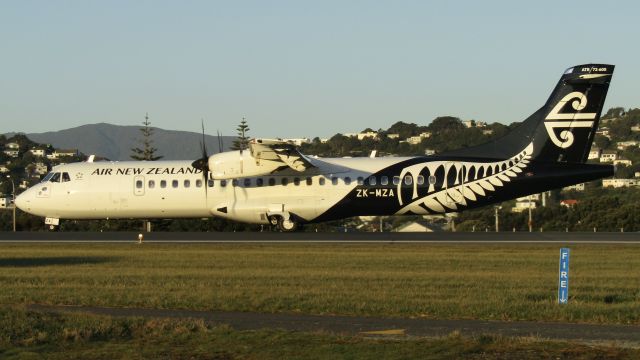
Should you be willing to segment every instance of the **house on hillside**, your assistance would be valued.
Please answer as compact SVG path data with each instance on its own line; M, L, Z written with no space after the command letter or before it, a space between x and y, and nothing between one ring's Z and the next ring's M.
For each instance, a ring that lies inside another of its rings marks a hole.
M78 150L76 149L69 149L67 150L61 149L59 150L55 150L52 154L48 155L47 156L48 159L58 159L64 157L70 157L77 156L78 154Z
M15 150L19 150L19 144L15 142L10 142L5 144L5 149Z
M5 165L0 165L0 173L5 174L3 173L8 173L10 171L8 167Z
M511 209L512 214L513 213L519 213L525 211L529 209L536 209L537 205L538 204L534 201L523 201L521 202L516 202L515 206Z
M640 184L640 180L636 179L627 179L615 178L613 179L603 179L602 182L602 187L605 188L611 187L612 188L630 187L639 186Z
M617 142L616 144L616 148L619 150L624 150L629 147L637 147L638 145L638 141L634 141L633 140L629 141L625 141Z
M436 151L433 149L425 149L424 153L425 153L426 156L431 156L436 154Z
M541 194L537 193L538 194L533 194L522 197L517 198L516 201L519 202L538 201L540 200Z
M487 123L482 121L468 120L462 121L462 123L468 128L476 127L480 128L488 126L487 125Z
M609 131L609 128L607 127L600 127L596 132L597 135L599 135L607 137L608 139L612 139L611 138Z
M560 206L571 208L578 204L578 200L574 199L568 199L560 201Z
M633 165L632 161L630 160L620 158L613 161L613 165L631 166Z
M45 150L46 149L38 148L33 148L28 151L34 156L39 157L44 157L46 153Z
M399 139L400 135L396 133L390 133L386 135L389 139Z
M618 156L617 151L613 150L604 150L601 154L599 161L603 163L608 162L612 162L618 158Z
M378 139L378 133L376 132L371 131L369 132L362 132L357 134L356 137L357 135L358 140L362 140L366 138L377 139Z
M600 158L602 150L600 148L596 147L592 147L589 152L588 157L589 160L598 159Z
M6 149L2 151L5 152L3 153L10 157L15 158L17 158L19 155L19 150L10 149Z
M562 191L568 191L572 190L577 191L584 191L585 187L585 183L579 183L581 184L577 184L569 186L562 188Z
M34 164L34 173L38 175L43 175L47 174L48 170L48 166L44 163L40 162Z
M9 196L4 196L0 197L0 209L3 209L10 208L12 204L12 198Z

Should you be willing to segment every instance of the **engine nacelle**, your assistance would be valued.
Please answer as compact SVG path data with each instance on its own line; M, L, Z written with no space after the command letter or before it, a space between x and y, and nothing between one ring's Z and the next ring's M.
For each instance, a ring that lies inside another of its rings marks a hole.
M215 154L209 157L208 163L211 174L214 179L229 179L243 177L248 177L266 175L270 174L279 168L287 165L279 161L274 161L254 158L248 149L243 151L232 151Z

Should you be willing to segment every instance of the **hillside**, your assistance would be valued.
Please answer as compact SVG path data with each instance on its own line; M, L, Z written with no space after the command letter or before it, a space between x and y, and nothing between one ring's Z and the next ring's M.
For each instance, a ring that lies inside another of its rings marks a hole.
M139 146L139 139L141 139L140 126L122 126L103 123L97 123L53 132L35 133L26 134L29 139L38 143L49 144L56 148L71 149L77 149L86 155L93 154L113 160L130 160L131 148ZM163 160L195 159L201 156L200 142L203 135L195 132L168 130L154 128L154 146L158 149L157 154L164 156ZM216 136L205 135L208 153L218 152L218 141ZM235 137L223 136L223 149L228 149Z

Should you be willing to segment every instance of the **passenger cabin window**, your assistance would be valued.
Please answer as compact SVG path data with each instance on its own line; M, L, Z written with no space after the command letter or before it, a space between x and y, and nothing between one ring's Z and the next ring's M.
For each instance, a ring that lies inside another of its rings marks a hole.
M424 183L424 176L420 175L417 178L417 184L419 185L423 185Z
M220 186L222 187L226 187L227 183L227 181L223 179L223 180L220 181Z
M332 185L338 185L338 178L336 177L334 177L330 180L332 181Z
M257 178L256 180L256 184L258 187L262 187L264 183L264 182L263 178Z
M184 180L184 186L185 188L189 188L190 186L190 180Z
M281 183L284 187L285 186L288 184L288 178L284 177L283 177L281 181Z
M404 184L408 186L413 184L413 177L410 175L406 175L404 178Z
M148 186L151 190L152 189L155 187L155 181L153 180L149 180L148 182Z
M293 181L293 182L295 186L299 186L300 184L300 178L296 177L295 177Z
M376 185L377 181L376 182L376 177L374 176L372 176L368 178L368 181L369 185Z
M206 181L208 182L207 183L208 187L213 187L214 185L214 180L210 179Z
M325 185L325 179L324 177L320 177L319 180L319 185Z
M434 175L430 175L432 176L429 176L428 181L430 185L435 185L436 181L436 177Z
M307 177L306 180L306 185L312 185L313 183L313 179L311 177Z
M232 179L232 186L238 186L238 180L236 179Z
M344 180L345 185L350 185L351 181L351 178L349 177L345 177Z
M178 188L179 184L179 181L177 180L173 180L172 183L172 187L174 188Z
M143 185L143 181L141 180L136 180L136 188L138 189L142 189Z
M362 185L364 184L364 180L363 177L357 177L357 185Z
M63 172L62 175L62 182L67 182L71 181L70 176L68 172Z
M244 186L246 187L250 187L251 185L251 179L247 178L245 178L244 181Z
M398 176L394 176L392 182L393 180L393 185L397 185L400 184L400 177Z
M275 178L269 178L268 184L270 185L268 186L274 186L276 181L275 182Z
M381 176L380 182L382 186L388 185L388 177L386 176Z
M195 186L198 188L202 187L203 183L202 180L198 179L197 181L196 179Z
M161 188L165 188L167 187L167 183L166 180L161 180L160 182L160 186Z

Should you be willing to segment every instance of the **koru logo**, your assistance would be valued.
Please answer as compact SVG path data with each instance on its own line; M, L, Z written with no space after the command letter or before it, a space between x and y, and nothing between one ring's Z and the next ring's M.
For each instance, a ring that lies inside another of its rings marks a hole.
M571 99L571 107L576 111L581 111L587 106L587 98L582 92L573 92L568 94L558 102L545 119L544 123L549 136L553 143L560 148L568 148L574 143L574 136L570 130L562 130L558 137L555 132L555 129L561 128L570 129L580 127L592 127L597 114L595 113L559 113Z

